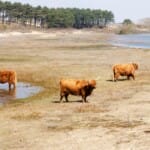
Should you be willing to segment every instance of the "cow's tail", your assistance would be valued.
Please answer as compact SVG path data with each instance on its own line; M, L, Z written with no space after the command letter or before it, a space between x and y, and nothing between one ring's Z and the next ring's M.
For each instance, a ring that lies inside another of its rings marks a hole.
M60 92L61 94L62 84L62 79L60 79L59 84Z
M116 68L115 66L112 67L113 73L113 81L115 81Z
M60 79L59 84L60 88L62 84L62 79Z

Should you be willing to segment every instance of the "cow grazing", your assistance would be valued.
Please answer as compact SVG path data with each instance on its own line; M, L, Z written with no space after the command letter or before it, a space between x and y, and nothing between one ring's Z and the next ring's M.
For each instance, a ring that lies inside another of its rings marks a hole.
M0 70L0 83L5 84L3 83L8 83L9 87L9 90L11 90L11 85L13 85L14 90L16 88L17 80L17 76L15 71L9 70Z
M114 77L113 81L118 81L116 80L120 77L118 76L127 76L128 81L129 80L131 76L132 77L134 81L135 79L135 70L138 70L138 64L134 63L129 63L131 64L118 64L113 66L113 71Z
M82 96L82 101L85 102L86 102L86 100L87 96L91 95L91 94L94 88L95 90L96 86L96 81L94 80L83 80L67 79L62 79L60 82L60 101L61 103L64 96L67 103L68 101L68 96L69 94L73 95Z

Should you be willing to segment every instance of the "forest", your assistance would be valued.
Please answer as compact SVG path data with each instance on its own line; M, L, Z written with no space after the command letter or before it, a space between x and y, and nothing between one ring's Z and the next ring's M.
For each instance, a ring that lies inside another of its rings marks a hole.
M106 26L109 23L114 21L114 15L111 11L98 9L88 9L68 8L51 8L38 6L34 7L28 4L23 4L18 2L12 3L8 1L2 2L4 1L0 1L0 22L3 24L14 24L12 23L20 24L24 26L29 26L39 28L85 28L98 27L102 28Z

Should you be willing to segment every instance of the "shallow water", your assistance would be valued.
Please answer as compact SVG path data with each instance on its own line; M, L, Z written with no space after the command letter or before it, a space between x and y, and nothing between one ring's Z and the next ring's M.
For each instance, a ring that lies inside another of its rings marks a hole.
M7 82L6 84L0 84L0 104L4 104L8 102L9 101L14 100L27 98L34 95L35 94L36 94L41 91L41 87L34 86L30 86L32 85L28 83L19 82L18 81L17 86L15 90L13 89L9 91Z
M115 35L111 41L111 44L118 46L128 47L135 48L139 48L150 49L150 33L146 33L148 34L133 34L119 35Z

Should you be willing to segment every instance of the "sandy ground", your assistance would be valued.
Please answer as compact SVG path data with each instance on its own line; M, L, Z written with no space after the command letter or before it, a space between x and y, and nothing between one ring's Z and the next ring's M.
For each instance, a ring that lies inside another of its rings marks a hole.
M15 33L0 35L2 39L0 51L1 59L0 63L2 67L15 68L21 76L23 72L29 74L32 72L44 72L44 77L40 76L39 80L35 74L33 79L37 81L47 79L51 80L51 76L56 77L56 84L61 77L68 77L90 79L97 79L97 88L88 99L89 103L81 104L81 97L69 96L70 103L58 103L59 99L59 91L58 89L52 94L42 97L35 97L34 101L28 98L27 102L10 104L1 107L0 112L0 149L7 150L67 150L141 150L148 150L150 146L150 59L150 50L124 48L111 46L106 43L107 35L96 31L84 31L78 30L67 33L63 31L48 33L21 34ZM131 80L129 81L123 78L116 83L112 82L112 64L127 62L135 62L139 64L139 69L136 73L136 81ZM20 81L24 77L19 77Z

